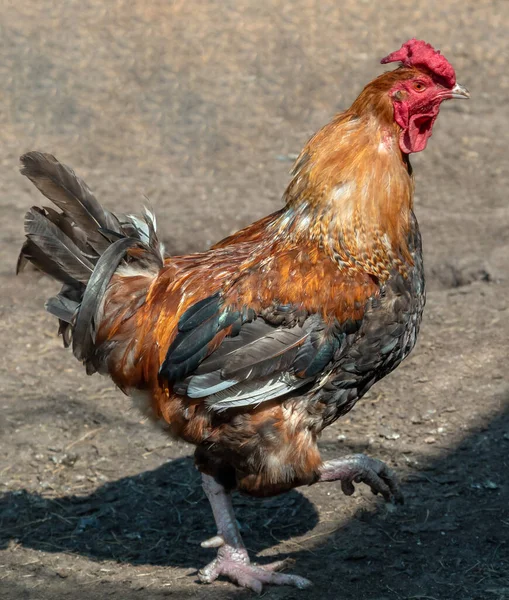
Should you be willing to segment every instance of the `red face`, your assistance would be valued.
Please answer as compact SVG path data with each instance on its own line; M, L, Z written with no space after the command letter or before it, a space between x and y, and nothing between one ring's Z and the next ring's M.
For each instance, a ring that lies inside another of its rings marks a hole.
M426 146L428 140L432 133L432 128L439 111L441 102L453 97L453 91L437 83L429 75L423 74L411 79L401 81L390 90L389 94L393 102L395 120L402 130L399 141L401 151L407 154L422 151Z

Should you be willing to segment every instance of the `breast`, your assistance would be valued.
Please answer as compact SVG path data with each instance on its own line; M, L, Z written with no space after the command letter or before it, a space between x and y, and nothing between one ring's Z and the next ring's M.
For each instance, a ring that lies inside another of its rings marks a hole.
M322 378L314 394L314 401L325 404L321 429L349 411L362 396L378 381L394 370L411 351L415 346L425 303L425 287L424 274L420 249L420 238L416 238L412 247L414 264L404 275L395 271L381 288L380 296L369 300L367 304L362 324L358 332L350 336L337 354L330 369Z

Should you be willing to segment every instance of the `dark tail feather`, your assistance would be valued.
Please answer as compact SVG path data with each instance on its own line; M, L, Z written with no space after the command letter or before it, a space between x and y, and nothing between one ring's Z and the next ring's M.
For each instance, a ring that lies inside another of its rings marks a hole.
M48 208L34 207L27 212L25 219L26 240L19 256L16 272L22 271L28 261L42 271L64 284L59 294L46 302L46 309L60 320L60 332L67 347L72 342L75 356L87 363L87 372L95 369L91 363L98 315L105 292L113 274L122 263L135 263L141 268L159 269L164 263L164 249L157 239L155 218L149 210L145 210L142 218L132 215L119 218L102 207L85 183L68 167L60 163L51 155L38 152L30 152L21 157L23 166L21 172L30 179L39 190L63 212Z
M58 333L62 336L64 345L66 348L70 346L72 338L72 331L84 292L86 286L77 287L73 285L64 285L60 293L56 296L49 299L45 305L47 311L59 319L59 328Z
M86 360L92 350L95 336L95 326L94 322L109 281L124 258L128 249L140 243L135 239L131 238L124 238L116 241L105 251L98 261L84 293L73 331L73 353L78 359Z
M22 168L21 173L31 180L33 184L84 232L89 243L99 254L109 246L109 242L100 232L100 228L121 232L118 220L114 215L102 207L85 183L68 167L58 162L54 156L37 152L31 152L21 156Z
M36 268L64 284L70 284L68 285L78 284L78 281L71 276L37 246L31 239L27 238L22 247L18 260L16 270L16 275L24 270L28 262L32 263Z
M49 219L66 235L78 246L85 256L92 260L96 253L89 245L85 233L77 227L73 226L72 221L64 213L60 213L52 208L44 206L43 209L48 219Z
M46 302L45 307L48 312L64 322L69 324L73 323L77 311L80 305L79 302L72 300L61 294L51 298Z
M92 273L94 265L68 236L44 214L44 210L34 207L25 214L25 232L27 237L43 254L47 256L64 271L75 280L87 283Z
M45 307L48 312L59 319L59 328L58 333L62 336L65 348L70 345L72 337L72 328L75 318L75 316L80 306L79 302L71 300L61 293L56 296L51 298L45 303Z

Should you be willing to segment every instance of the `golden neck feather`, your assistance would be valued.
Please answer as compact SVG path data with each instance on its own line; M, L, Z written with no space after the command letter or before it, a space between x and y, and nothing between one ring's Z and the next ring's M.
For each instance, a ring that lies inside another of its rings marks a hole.
M355 103L350 110L338 116L315 135L308 143L297 160L293 172L294 176L285 193L286 208L275 225L283 235L289 235L297 241L304 238L317 241L342 266L370 273L384 281L394 267L403 272L406 264L411 264L407 241L410 230L414 183L407 157L401 153L398 143L399 127L388 120L377 118L367 109L360 115Z

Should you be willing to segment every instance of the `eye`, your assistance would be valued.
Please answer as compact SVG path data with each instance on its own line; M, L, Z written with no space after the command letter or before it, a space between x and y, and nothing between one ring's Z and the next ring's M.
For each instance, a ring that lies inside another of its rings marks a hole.
M413 84L413 89L418 92L422 92L426 89L426 85L423 82L419 81L415 81Z

